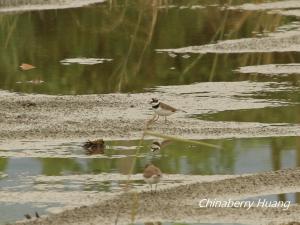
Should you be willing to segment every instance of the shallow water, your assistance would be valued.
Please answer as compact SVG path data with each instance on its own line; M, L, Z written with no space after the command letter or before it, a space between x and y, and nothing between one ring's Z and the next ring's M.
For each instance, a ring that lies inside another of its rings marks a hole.
M177 55L165 53L159 54L155 49L172 48L213 43L218 40L235 39L255 36L259 34L275 31L285 24L289 29L293 29L295 18L272 14L261 11L250 11L224 10L222 6L231 1L193 1L173 2L175 7L167 7L158 3L154 6L143 1L131 1L126 4L121 1L114 1L112 5L106 3L75 9L35 11L9 14L1 14L0 39L0 88L13 91L24 92L56 94L79 94L125 92L141 92L146 88L158 85L183 84L206 81L231 81L240 80L240 77L231 71L241 66L269 63L287 63L299 59L299 53L287 53L223 55L210 54L200 57L196 54ZM34 64L38 68L28 71L22 71L17 68L22 63ZM89 65L83 62L82 58L100 59L98 63ZM65 64L64 60L76 60L80 63ZM236 3L249 1L233 1ZM191 7L200 5L204 7ZM41 80L45 82L32 82Z
M220 112L213 114L214 113L208 114L201 114L195 118L207 120L218 121L225 121L248 122L256 122L272 124L276 125L295 124L300 124L300 119L298 115L299 114L300 106L298 105L291 105L293 106L270 107L254 109L236 110L229 110Z
M83 196L95 193L119 193L125 185L125 178L119 174L127 174L133 161L139 141L108 141L105 155L86 156L80 143L65 143L58 145L48 145L30 149L5 149L0 152L0 172L6 175L0 181L1 195L2 197L0 211L5 213L1 218L0 223L22 219L24 214L37 211L41 214L52 212L64 206L75 206L68 200L71 193L78 195L78 204L88 204L79 197L80 192ZM284 168L292 168L300 165L300 139L296 137L281 137L275 138L227 139L205 141L221 146L221 149L214 149L175 142L165 146L158 152L152 153L148 151L152 141L146 141L140 151L134 169L134 174L142 172L145 164L151 162L160 167L164 174L208 175L223 174L237 174L276 170ZM283 194L266 197L268 199L289 199L293 202L299 202L299 194ZM142 179L142 175L134 178L133 188L146 187ZM176 182L183 182L180 180L164 180L161 185ZM108 174L115 175L109 179L105 178ZM57 195L53 200L51 193ZM8 211L12 207L17 210ZM32 152L29 157L28 152Z

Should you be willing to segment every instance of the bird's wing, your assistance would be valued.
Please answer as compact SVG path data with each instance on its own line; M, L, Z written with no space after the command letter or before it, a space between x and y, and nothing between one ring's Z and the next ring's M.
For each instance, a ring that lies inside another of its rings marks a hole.
M174 112L175 112L179 109L177 109L171 106L164 103L160 102L160 104L159 104L162 109L168 110Z
M155 175L157 176L161 176L162 174L159 168L153 165L151 165L147 167L144 171L143 176L146 178L150 178Z
M155 167L155 174L161 176L162 176L162 174L161 170L157 167Z

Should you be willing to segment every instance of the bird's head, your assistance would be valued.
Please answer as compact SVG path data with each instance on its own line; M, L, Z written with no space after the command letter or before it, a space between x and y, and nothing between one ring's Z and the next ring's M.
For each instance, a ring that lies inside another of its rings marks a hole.
M159 104L159 100L156 98L152 98L152 101L151 99L150 104L153 106L151 107L156 106Z
M152 98L150 102L150 104L157 103L160 101L156 98Z
M147 163L144 168L145 169L153 164L150 163Z

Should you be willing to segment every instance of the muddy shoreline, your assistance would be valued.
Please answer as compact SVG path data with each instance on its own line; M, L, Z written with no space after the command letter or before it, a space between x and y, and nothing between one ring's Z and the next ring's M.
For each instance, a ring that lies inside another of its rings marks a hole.
M207 198L234 199L240 199L248 197L268 195L272 194L290 192L298 192L300 189L300 170L297 168L249 175L247 175L207 182L198 182L176 186L160 190L154 195L147 191L143 191L124 193L111 199L96 204L91 206L83 206L72 210L68 210L58 214L50 215L49 217L33 221L17 223L22 225L37 224L83 224L114 224L116 217L116 209L120 209L118 216L118 224L128 224L133 221L131 220L132 210L132 200L136 198L138 211L135 221L142 222L153 221L153 218L162 222L167 221L184 222L222 222L233 223L237 221L248 224L281 224L300 220L299 209L300 205L296 204L291 205L287 211L280 208L265 208L255 207L248 210L244 208L201 208L197 207L199 199Z
M82 0L78 1L74 0L52 0L48 1L40 0L31 1L31 2L25 0L14 1L16 2L8 1L4 1L2 0L0 3L0 13L17 13L25 11L47 10L67 9L70 8L77 8L94 4L101 3L105 2L105 0Z
M193 139L206 139L240 137L300 136L300 126L291 124L276 124L228 122L217 122L205 121L193 118L193 114L221 111L227 109L238 109L274 107L286 104L282 102L259 100L246 97L251 93L268 88L263 85L259 87L249 82L244 83L232 82L232 85L228 84L223 91L210 89L213 84L190 85L179 87L175 94L172 88L159 88L159 92L135 94L84 95L78 96L57 96L9 93L4 91L0 93L1 111L0 127L1 147L9 144L9 140L59 140L80 141L95 138L103 138L108 140L127 139L139 139L142 135L147 121L153 117L153 111L148 103L150 98L159 96L163 99L167 100L174 106L178 108L183 104L189 113L180 112L169 117L167 124L162 119L151 125L149 129L156 132ZM204 91L209 90L211 94L205 93L205 96L196 98L192 93L183 94L187 88L194 88ZM235 97L238 93L241 97L245 94L245 98ZM213 97L220 94L220 98ZM235 86L235 90L231 90Z

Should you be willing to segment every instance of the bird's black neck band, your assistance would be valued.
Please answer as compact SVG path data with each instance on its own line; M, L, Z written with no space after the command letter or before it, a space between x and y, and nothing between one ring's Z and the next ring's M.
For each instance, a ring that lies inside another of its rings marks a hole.
M160 103L157 104L152 106L152 108L158 109L156 108L158 108Z

